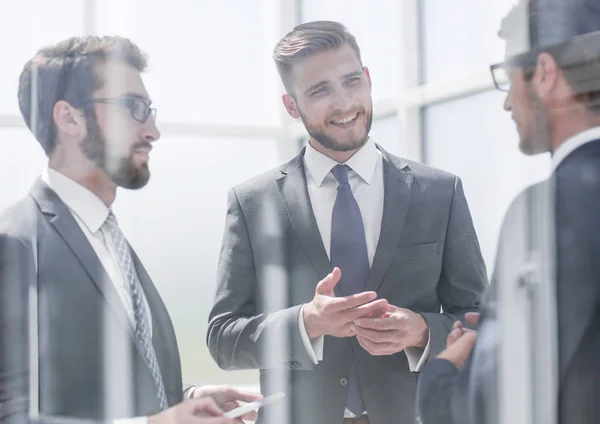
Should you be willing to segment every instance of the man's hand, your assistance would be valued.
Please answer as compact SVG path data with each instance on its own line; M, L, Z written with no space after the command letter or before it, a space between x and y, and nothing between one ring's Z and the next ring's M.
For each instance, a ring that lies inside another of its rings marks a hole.
M447 338L447 348L439 354L437 358L447 360L453 364L456 368L461 369L471 352L477 337L477 332L475 331L464 328L461 322L457 320L454 324L450 333ZM474 313L466 317L468 322L475 325L479 322L479 314Z
M481 316L481 314L477 312L469 312L465 314L465 320L470 324L471 324L475 326L479 324Z
M418 347L423 348L427 345L429 332L427 324L424 318L419 314L407 309L397 307L392 305L388 305L387 312L381 317L374 318L366 317L355 320L355 329L358 341L364 349L373 355L391 355L401 351L408 347Z
M187 400L156 415L148 417L148 424L234 424L238 423L234 419L228 418L223 416L223 412L211 397L207 397L200 399L193 399Z
M239 402L252 402L263 398L263 396L256 393L240 390L231 386L221 385L219 386L208 386L198 387L194 389L192 396L193 399L212 398L219 408L224 411L228 411L241 405ZM258 414L256 411L252 411L235 420L236 423L243 423L242 419L249 421L256 421L258 418Z
M312 339L324 335L339 337L350 337L355 335L353 322L358 318L372 313L379 314L386 310L388 305L385 299L375 300L378 295L374 292L364 292L345 297L335 297L334 288L341 279L341 270L336 267L330 274L318 283L313 300L303 307L303 319L308 336Z

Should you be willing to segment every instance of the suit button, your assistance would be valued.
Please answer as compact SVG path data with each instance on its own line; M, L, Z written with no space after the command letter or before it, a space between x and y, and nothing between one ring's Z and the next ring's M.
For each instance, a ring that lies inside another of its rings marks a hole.
M345 378L341 378L340 381L340 385L343 386L347 386L348 382L349 381Z

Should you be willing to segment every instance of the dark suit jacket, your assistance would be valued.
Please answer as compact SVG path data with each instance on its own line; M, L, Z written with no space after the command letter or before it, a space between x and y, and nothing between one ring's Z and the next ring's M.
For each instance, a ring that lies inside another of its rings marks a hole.
M2 423L27 422L30 395L28 334L30 326L29 318L28 291L37 284L39 324L39 404L41 415L72 417L97 420L151 415L159 411L154 382L133 337L132 327L118 295L91 246L66 206L46 184L38 180L27 197L3 213L0 217L0 419ZM182 383L180 361L174 330L165 306L140 261L132 250L134 262L152 314L153 341L169 404L173 405L182 401ZM33 244L37 241L37 277Z
M580 147L565 158L555 171L550 181L530 187L515 200L508 212L502 229L499 256L518 247L517 243L529 243L528 238L511 230L516 227L535 228L538 207L545 207L541 199L545 184L551 183L554 195L556 247L556 292L558 319L559 362L558 385L558 416L561 424L580 423L596 423L600 414L600 367L597 362L600 357L600 230L598 223L600 215L600 139ZM421 421L426 424L463 423L497 423L497 358L493 349L483 349L480 359L478 350L482 337L488 340L496 338L494 294L492 294L484 309L479 337L474 352L460 372L447 361L437 360L430 362L422 374L419 386L419 409ZM503 278L493 278L492 286L511 283ZM511 275L510 270L500 270L507 276ZM540 248L533 243L531 250Z
M414 400L416 377L410 372L404 351L388 356L371 356L352 338L325 337L323 360L317 365L313 365L302 342L298 326L301 305L312 300L316 286L332 269L317 226L308 194L302 153L287 164L230 190L225 232L219 263L216 302L211 312L207 340L211 355L222 369L260 369L262 392L266 394L281 390L287 393L285 400L263 410L262 421L276 423L341 423L347 398L347 378L353 351L355 356L361 389L372 424L409 423L414 421ZM477 308L486 282L486 272L460 180L455 176L416 162L410 162L391 155L379 148L383 152L384 208L381 233L367 285L392 304L422 313L430 328L430 356L434 356L445 346L445 339L454 320Z

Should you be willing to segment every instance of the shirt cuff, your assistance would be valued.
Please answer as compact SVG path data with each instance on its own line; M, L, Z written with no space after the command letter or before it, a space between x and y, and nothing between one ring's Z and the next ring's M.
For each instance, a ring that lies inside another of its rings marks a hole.
M148 422L148 417L133 417L135 418L117 419L113 420L112 423L115 424L147 424Z
M189 386L183 393L183 399L186 400L191 398L194 392L194 390L198 387L196 386Z
M409 368L411 372L420 372L424 366L428 358L430 350L430 331L428 328L428 339L426 347L424 349L417 347L408 347L404 350L408 360Z
M324 336L320 336L312 340L309 337L306 331L303 317L303 313L304 305L300 308L300 315L298 321L300 334L306 351L313 364L317 365L316 364L323 359L323 354Z

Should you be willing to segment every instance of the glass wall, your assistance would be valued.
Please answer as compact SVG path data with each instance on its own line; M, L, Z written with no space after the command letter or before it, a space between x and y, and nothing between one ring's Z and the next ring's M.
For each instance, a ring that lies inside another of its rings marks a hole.
M504 94L494 90L487 66L503 59L503 44L497 36L497 27L515 0L218 0L0 0L0 58L0 178L7 183L0 188L0 210L23 197L47 163L43 152L22 121L17 104L18 77L25 62L41 47L78 34L118 34L130 38L148 54L149 67L143 79L158 111L157 125L162 134L152 153L150 185L139 191L119 190L114 210L127 237L143 262L165 302L176 329L186 382L198 384L232 384L257 388L258 371L228 372L220 371L206 349L207 318L214 299L217 262L224 226L228 188L289 160L300 149L305 135L300 123L286 117L280 97L283 91L271 56L274 45L296 23L318 20L339 20L357 37L364 65L369 68L373 86L374 119L371 134L375 141L393 154L410 157L458 175L462 180L489 274L492 270L501 221L511 200L524 187L549 175L549 157L528 158L519 153L517 133L508 113L503 110Z

